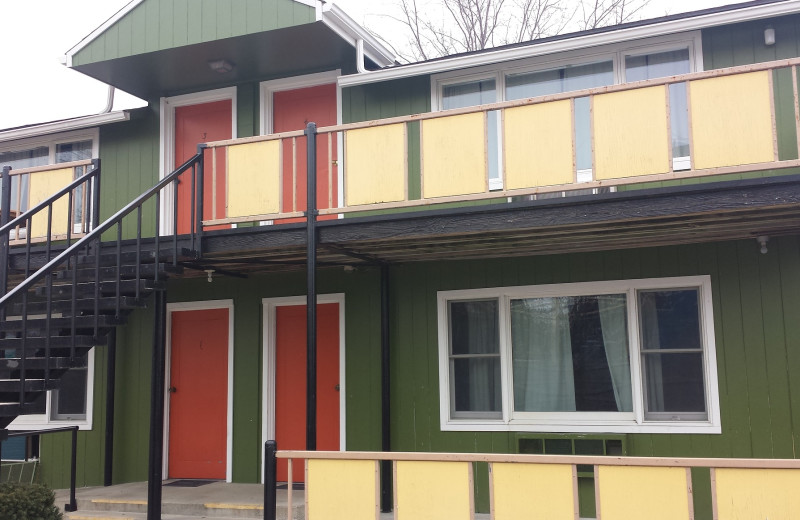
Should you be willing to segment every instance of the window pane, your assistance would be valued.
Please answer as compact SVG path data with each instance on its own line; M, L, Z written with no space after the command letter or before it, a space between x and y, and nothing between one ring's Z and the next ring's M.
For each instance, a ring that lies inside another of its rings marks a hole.
M56 144L56 162L59 163L90 159L92 158L92 141L89 140L77 142Z
M681 74L685 74L690 72L689 56L689 48L636 56L625 56L626 81L630 82L664 77Z
M648 291L640 291L638 295L639 300L642 341L642 350L688 349L697 350L702 350L699 304L699 289L680 289L678 290Z
M690 418L707 419L704 380L702 332L700 326L699 289L678 289L676 290L640 291L638 295L641 336L641 343L646 401L645 406L645 417L649 419L673 419L684 414L701 414Z
M447 85L443 87L442 109L446 110L450 109L463 108L497 102L496 82L493 78L476 81ZM487 151L488 155L487 159L489 168L489 180L500 184L491 188L502 187L500 175L499 158L499 111L489 111L487 115L487 132L488 144Z
M611 60L597 63L565 67L556 69L509 75L506 78L506 99L510 100L554 94L597 87L613 84L613 64Z
M576 166L577 170L592 170L592 129L589 97L582 97L574 99L575 140Z
M451 344L451 354L499 354L499 333L498 300L485 300L483 301L464 301L450 302Z
M70 368L61 378L58 389L53 391L51 403L52 411L51 415L53 420L85 419L86 415L87 373L87 368Z
M10 166L15 169L18 169L37 166L47 165L49 161L49 147L43 146L27 150L4 152L0 153L0 166Z
M690 156L689 137L688 108L688 103L686 87L686 83L675 83L669 85L670 107L670 125L671 131L672 153L673 158Z
M644 363L646 394L646 419L669 419L680 418L682 413L706 413L702 354L680 353L665 354L659 353L649 353L644 355ZM653 416L660 413L675 414L675 417Z
M537 298L511 300L512 355L514 386L514 406L516 411L540 412L591 411L632 411L631 386L626 318L626 298L624 294L613 295Z
M500 358L496 357L461 358L453 359L454 398L455 412L501 412L501 391Z

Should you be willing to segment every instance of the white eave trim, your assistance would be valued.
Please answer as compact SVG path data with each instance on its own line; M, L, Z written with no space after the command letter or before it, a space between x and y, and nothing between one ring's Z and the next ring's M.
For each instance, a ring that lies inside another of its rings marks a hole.
M64 62L67 67L72 67L73 56L93 41L109 28L143 2L145 0L131 0L128 4L123 7L101 25L84 38L77 44L66 52L64 58Z
M800 0L791 0L783 2L713 13L687 18L593 34L549 42L493 51L487 51L482 53L443 59L374 71L367 74L357 74L340 77L338 81L340 88L364 84L468 68L526 58L656 36L677 33L795 13L800 12Z
M0 131L0 142L7 142L26 138L42 136L67 131L99 126L112 123L130 120L130 115L128 111L122 110L103 114L93 115L23 127L4 131Z
M358 40L364 40L364 55L375 63L381 67L386 67L395 63L395 55L383 45L370 33L356 22L340 8L336 4L325 3L319 16L321 21L343 39L355 47Z

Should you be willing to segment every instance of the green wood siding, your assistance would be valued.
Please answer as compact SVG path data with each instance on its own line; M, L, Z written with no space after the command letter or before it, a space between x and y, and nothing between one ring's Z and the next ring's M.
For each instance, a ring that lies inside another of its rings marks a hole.
M75 66L188 45L289 27L314 22L316 17L314 8L292 0L146 0L139 5L73 56L73 62Z

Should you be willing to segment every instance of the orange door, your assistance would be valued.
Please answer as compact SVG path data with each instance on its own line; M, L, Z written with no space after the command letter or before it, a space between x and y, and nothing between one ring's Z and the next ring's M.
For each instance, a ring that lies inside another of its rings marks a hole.
M276 439L279 450L303 450L306 446L306 305L276 307L276 372L275 409ZM334 303L317 305L317 450L340 450L339 420L339 304ZM294 461L293 482L303 482L303 461ZM278 464L278 481L287 481L286 465Z
M228 346L228 330L229 318L227 309L177 311L172 313L170 374L169 379L169 478L225 479L227 458Z
M175 107L175 169L197 153L197 145L201 143L232 138L232 104L231 100L213 102L179 107ZM226 205L225 166L225 149L206 150L204 156L204 210L203 219L224 218ZM191 229L191 172L186 172L181 178L178 188L178 233L189 233ZM216 182L212 170L212 153L216 153ZM228 228L229 226L206 227L206 229ZM212 209L216 206L216 212Z
M336 88L335 84L317 86L273 93L273 132L282 132L304 130L308 122L315 122L318 127L337 125ZM306 141L304 137L296 140L297 145L293 155L292 139L283 140L283 211L305 211L307 207L306 199L307 179L306 168L307 156ZM320 209L338 206L338 173L336 165L337 149L336 135L332 135L329 143L327 134L320 134L317 138L317 208ZM295 222L303 219L294 219L280 222Z

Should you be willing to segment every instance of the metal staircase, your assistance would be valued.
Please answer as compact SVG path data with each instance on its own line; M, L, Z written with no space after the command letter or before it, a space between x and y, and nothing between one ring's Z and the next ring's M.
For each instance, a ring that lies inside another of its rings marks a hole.
M58 388L61 376L70 368L86 366L86 355L92 347L106 345L111 330L124 323L134 309L145 307L153 293L165 290L167 277L182 273L181 262L198 259L202 250L203 178L203 144L196 155L104 222L99 223L100 163L96 159L91 170L40 204L12 220L9 213L11 195L9 169L4 168L0 206L0 261L0 426L0 432L18 416L38 411L34 403L44 392ZM173 223L178 221L178 212L188 210L178 205L178 182L191 182L189 247L179 247L178 234L142 237L144 212L154 214L155 230L161 229L162 206L171 206ZM89 202L91 218L79 225L82 237L73 237L73 210L79 189ZM34 217L47 220L47 237L37 244L28 235L10 246L10 237L22 237L20 230L31 230ZM64 198L67 202L67 236L52 238L51 233L57 202L62 209ZM136 237L123 237L123 228L136 230Z

